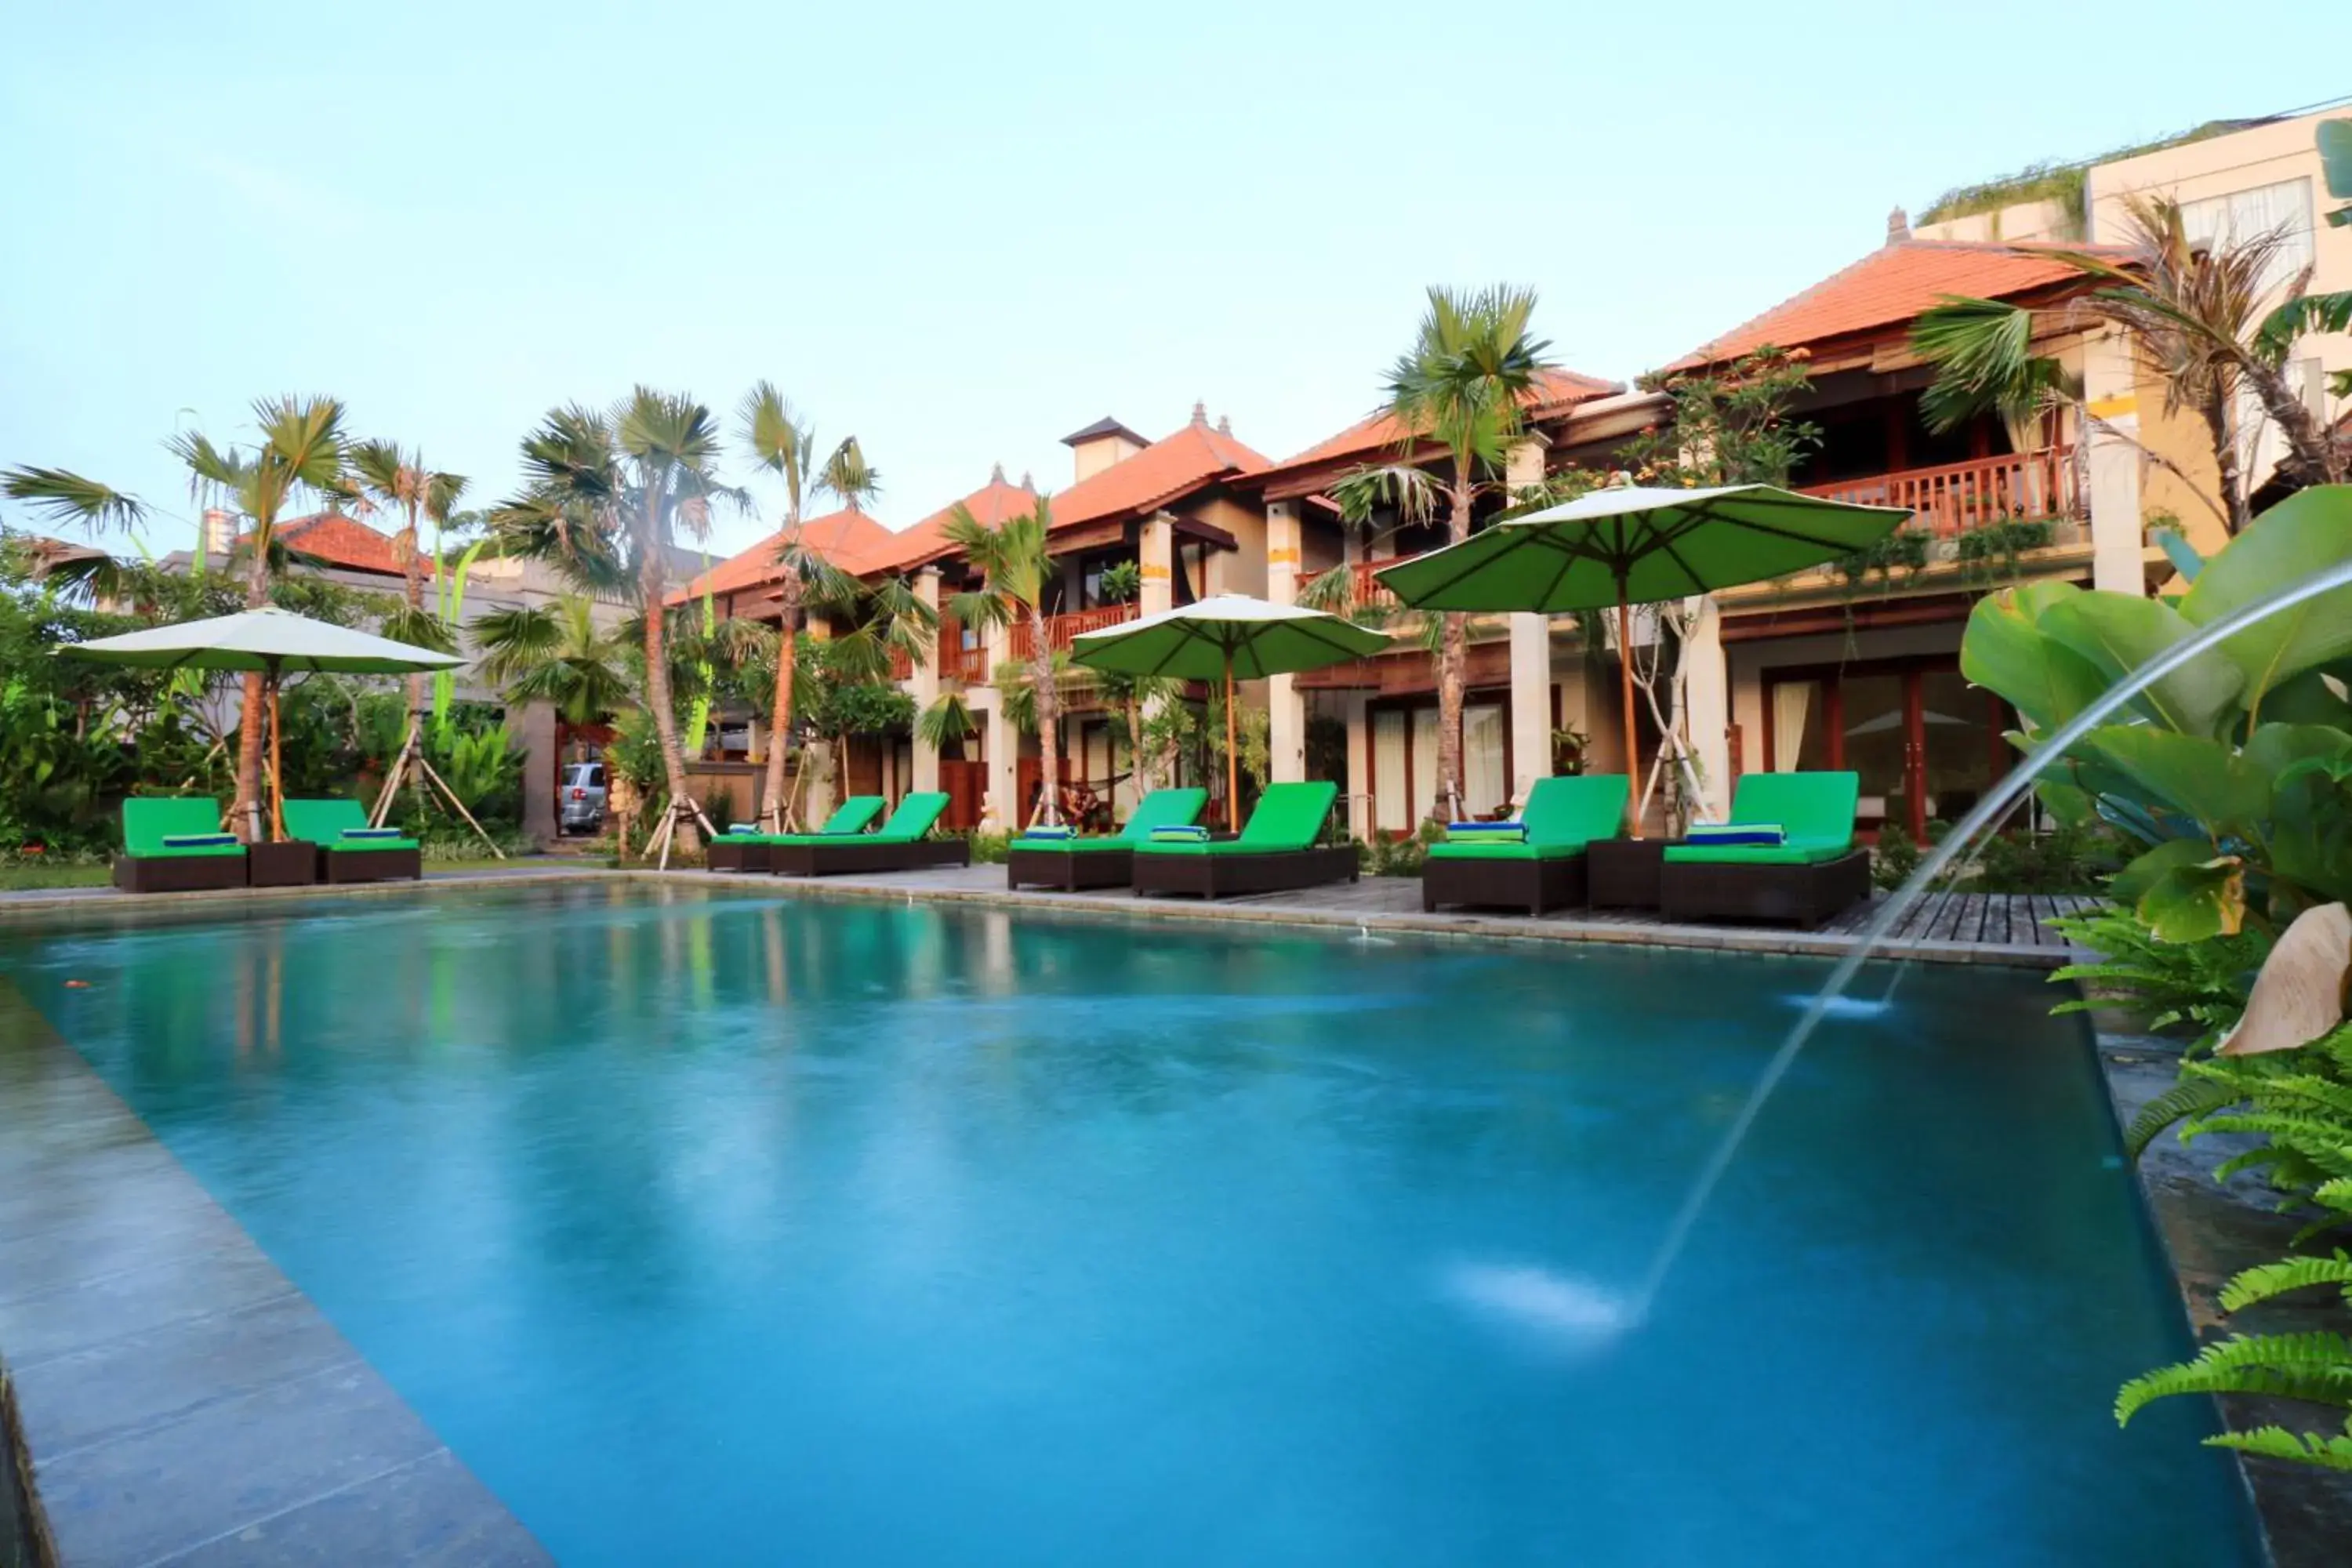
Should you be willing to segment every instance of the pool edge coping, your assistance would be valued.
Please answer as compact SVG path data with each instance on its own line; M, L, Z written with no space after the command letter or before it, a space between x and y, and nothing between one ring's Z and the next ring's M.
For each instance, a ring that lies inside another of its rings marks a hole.
M801 878L679 868L517 868L511 870L467 871L393 882L230 889L218 894L132 893L84 888L0 894L0 925L74 910L199 910L215 901L232 909L319 897L383 897L423 889L486 889L612 879L664 886L711 886L824 900L871 902L919 901L1052 912L1127 921L1186 921L1407 933L1450 939L1678 949L1827 959L1844 957L1860 940L1853 936L1760 927L1598 923L1557 917L1537 920L1459 914L1436 916L1214 901L1137 899L1122 905L1086 895L885 882L865 879ZM2080 956L2067 948L1901 938L1876 944L1874 958L2054 971Z
M91 1164L134 1149L159 1162L145 1180L161 1183L212 1235L202 1249L227 1256L278 1288L262 1292L261 1303L289 1306L320 1334L310 1368L263 1384L231 1382L226 1365L207 1359L208 1391L180 1407L60 1448L38 1436L56 1405L70 1402L26 1384L25 1372L109 1353L129 1342L184 1333L209 1320L254 1310L255 1300L173 1295L181 1310L156 1323L118 1334L100 1334L24 1360L8 1377L22 1423L19 1459L32 1480L28 1501L37 1528L46 1529L60 1568L77 1568L87 1510L60 1510L51 1466L101 1458L108 1447L151 1442L215 1412L244 1404L252 1426L265 1432L258 1451L294 1454L299 1446L268 1440L272 1424L296 1431L295 1415L317 1407L315 1397L269 1410L262 1402L298 1384L336 1375L365 1385L355 1398L383 1401L376 1424L387 1436L405 1423L431 1445L387 1467L300 1491L298 1495L134 1560L166 1564L374 1488L394 1484L438 1460L454 1468L458 1487L478 1493L477 1526L488 1529L498 1563L553 1563L536 1537L214 1195L15 983L0 974L0 1016L25 1025L0 1034L0 1105L59 1089L84 1100L65 1149L49 1164ZM76 1295L120 1278L113 1268L82 1264L8 1301L6 1310L20 1321L37 1320L43 1304L58 1318L70 1314ZM381 1538L362 1526L340 1562L405 1563L412 1554L396 1541ZM163 1488L203 1494L205 1482L174 1466L158 1483ZM26 1183L23 1189L68 1207L64 1183ZM47 1234L37 1224L13 1224L0 1249ZM67 1215L55 1228L71 1231L82 1216ZM110 1186L123 1177L115 1171L99 1178ZM386 1547L394 1555L373 1557L371 1546Z

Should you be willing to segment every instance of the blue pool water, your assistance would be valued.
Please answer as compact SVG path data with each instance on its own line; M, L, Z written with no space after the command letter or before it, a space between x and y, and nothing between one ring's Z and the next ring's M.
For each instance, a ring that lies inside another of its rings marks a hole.
M1690 952L1469 945L608 887L315 903L248 917L0 936L5 972L526 1524L567 1564L2049 1564L2218 1565L2254 1562L2237 1483L2190 1402L2168 1402L2120 1433L2106 1412L2120 1380L2183 1352L2186 1338L2121 1163L2086 1042L2036 976L1979 969L1915 969L1885 1005L1841 1008L1772 1101L1643 1325L1614 1323L1688 1183L1823 967Z

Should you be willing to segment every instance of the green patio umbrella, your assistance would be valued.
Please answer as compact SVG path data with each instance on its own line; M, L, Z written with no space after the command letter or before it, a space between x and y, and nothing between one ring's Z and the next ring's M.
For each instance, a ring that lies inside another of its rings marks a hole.
M463 665L465 658L316 620L269 605L230 615L167 626L61 647L59 656L143 668L261 672L267 679L275 837L283 840L283 791L278 739L278 687L288 673L403 674Z
M1379 653L1390 644L1387 637L1333 615L1297 605L1283 605L1241 595L1220 595L1117 626L1075 637L1071 658L1085 667L1136 676L1223 680L1228 765L1227 814L1238 815L1238 775L1234 694L1234 680L1310 670Z
M1630 605L1679 599L1787 574L1864 551L1911 516L1907 510L1846 504L1760 484L1699 489L1614 487L1570 502L1495 523L1469 539L1379 573L1379 579L1410 607L1439 611L1557 613L1616 606L1620 637L1623 737L1629 777L1637 771L1630 648ZM1629 833L1641 834L1633 792L1628 791Z

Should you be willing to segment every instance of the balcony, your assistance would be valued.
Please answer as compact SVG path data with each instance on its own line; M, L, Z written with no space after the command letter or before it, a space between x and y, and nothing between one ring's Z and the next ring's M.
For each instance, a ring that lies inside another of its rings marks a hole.
M1053 652L1066 653L1078 635L1117 626L1137 617L1137 607L1131 604L1118 604L1046 617L1045 630L1048 647ZM1016 660L1033 658L1036 647L1032 624L1025 619L1010 626L1008 657Z
M1801 488L1802 493L1855 504L1900 507L1914 513L1913 526L1949 541L1976 530L2006 523L2080 518L2085 511L2072 446L2062 446L2032 452L1906 470Z
M903 681L911 679L914 673L912 655L905 648L893 647L889 652L889 672L891 679Z
M940 679L961 681L967 684L984 683L990 679L988 654L984 642L968 648L963 646L963 630L953 616L942 613L938 626L938 668Z
M1352 604L1359 607L1394 608L1399 604L1393 593L1379 581L1377 574L1415 558L1412 554L1352 563L1350 595Z

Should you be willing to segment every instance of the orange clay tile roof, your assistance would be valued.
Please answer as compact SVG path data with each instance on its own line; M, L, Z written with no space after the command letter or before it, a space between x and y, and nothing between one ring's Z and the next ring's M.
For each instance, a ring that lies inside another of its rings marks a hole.
M277 539L286 549L312 558L327 567L404 577L405 568L395 551L392 538L352 518L331 511L280 522L276 531ZM425 558L425 574L431 575L434 564L428 552Z
M955 552L943 535L957 505L968 509L978 521L992 527L1033 509L1037 496L1027 487L1005 482L1000 468L985 485L948 507L943 508L851 560L835 563L844 570L860 576L892 571L903 571Z
M1376 412L1325 440L1265 468L1265 474L1284 473L1347 458L1359 458L1400 446L1406 432L1393 417L1384 412ZM1540 373L1536 384L1522 400L1533 415L1555 413L1586 400L1623 391L1623 385L1571 371L1556 369Z
M667 602L675 605L700 597L703 594L724 595L775 583L781 576L774 556L784 534L780 529L695 577L685 588L673 592ZM877 520L855 509L845 509L803 521L802 533L809 547L838 566L861 554L887 547L897 536Z
M2005 245L1948 241L1907 240L1889 244L1664 367L1669 373L1726 363L1766 345L1791 349L1908 321L1952 295L2003 299L2063 285L2082 276L2057 258L2025 253Z
M1212 428L1199 412L1185 427L1049 498L1053 531L1056 531L1103 520L1145 515L1216 480L1261 470L1267 459L1225 431ZM851 569L864 574L882 571L901 571L955 554L942 534L951 509L947 509L896 536L896 550L865 559ZM980 521L991 525L1033 508L1037 497L1022 488L998 481L966 500ZM982 510L982 499L994 511Z

